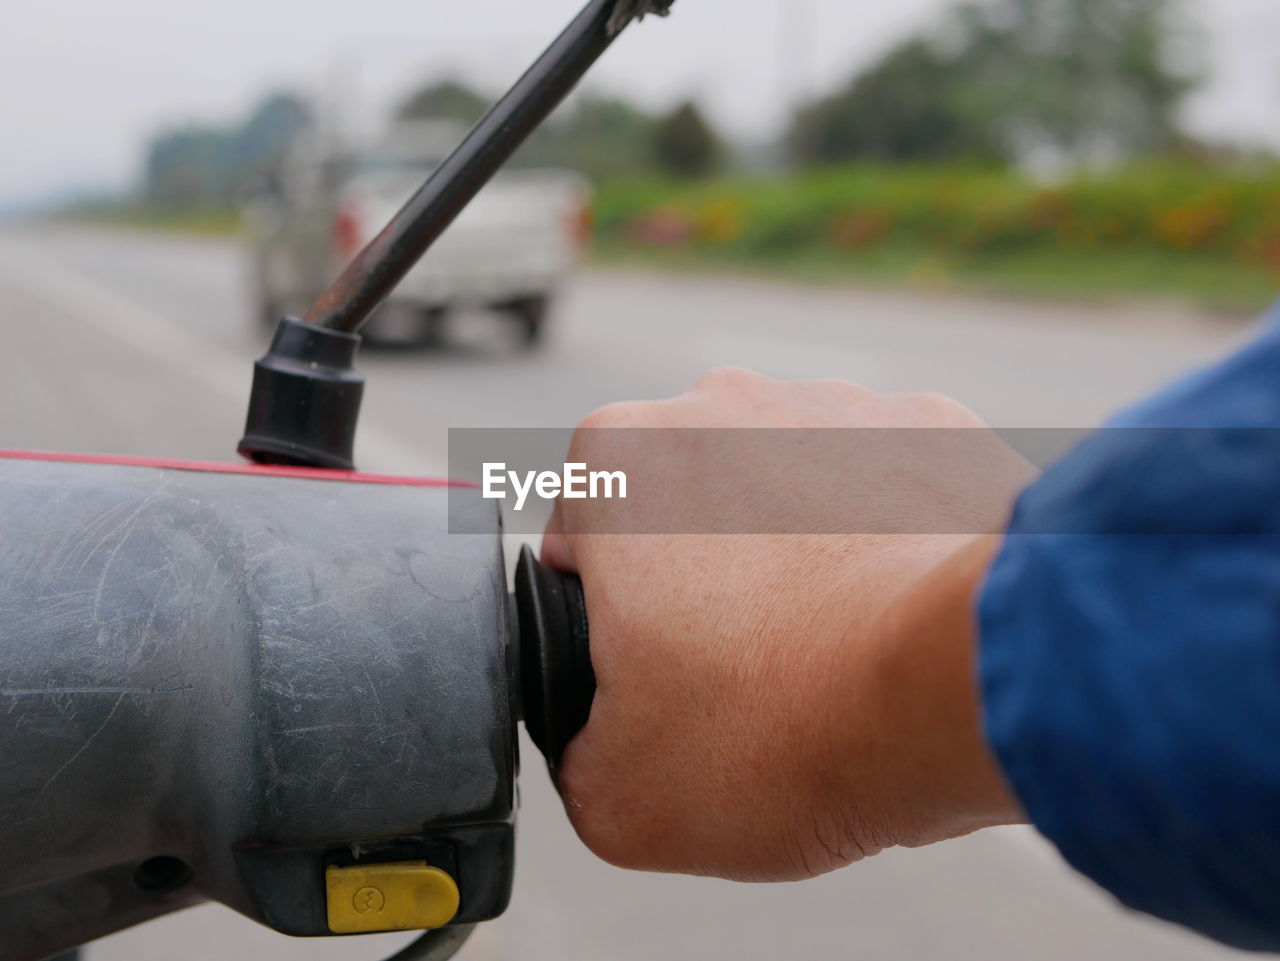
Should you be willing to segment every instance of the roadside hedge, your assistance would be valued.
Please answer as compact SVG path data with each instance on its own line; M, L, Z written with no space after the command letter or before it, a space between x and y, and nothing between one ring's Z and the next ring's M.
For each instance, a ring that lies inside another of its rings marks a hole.
M1104 252L1121 249L1212 255L1280 273L1280 163L1228 169L1160 162L1044 184L1017 173L998 170L915 167L856 166L814 171L787 177L749 177L691 182L651 179L603 185L597 198L597 233L604 242L638 248L711 250L757 259L809 250L854 255L876 246L898 245L960 258L980 259L1024 251Z

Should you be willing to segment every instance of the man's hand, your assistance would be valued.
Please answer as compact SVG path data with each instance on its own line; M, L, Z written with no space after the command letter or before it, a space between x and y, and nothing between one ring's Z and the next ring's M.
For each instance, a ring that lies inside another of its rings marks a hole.
M602 858L625 867L753 880L786 880L821 874L894 845L920 845L1020 817L983 743L974 680L971 601L992 549L992 538L969 534L586 534L600 501L559 501L542 550L547 564L580 573L585 586L598 691L589 722L567 751L561 782L567 810L581 838ZM570 459L591 464L603 428L974 428L966 469L950 472L907 457L868 456L837 470L798 463L792 477L768 470L700 476L697 450L679 450L646 465L646 484L666 484L672 503L686 496L755 504L799 496L866 516L866 530L884 530L880 515L912 502L956 515L958 531L993 511L1002 522L1016 493L1034 477L1034 470L954 401L932 395L880 395L843 382L782 383L739 370L714 371L673 401L614 405L589 416L575 439Z

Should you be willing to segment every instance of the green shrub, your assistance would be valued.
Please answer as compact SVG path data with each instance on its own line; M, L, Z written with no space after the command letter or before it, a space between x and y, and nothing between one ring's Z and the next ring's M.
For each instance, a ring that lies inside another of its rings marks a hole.
M1280 164L1230 170L1163 161L1100 174L1082 175L1054 185L1039 184L1015 172L975 168L856 166L812 171L792 177L726 178L697 183L650 179L604 185L597 198L600 237L613 245L691 249L762 258L817 252L855 257L877 247L912 248L927 254L962 260L1054 252L1103 254L1120 250L1204 255L1236 260L1280 272Z

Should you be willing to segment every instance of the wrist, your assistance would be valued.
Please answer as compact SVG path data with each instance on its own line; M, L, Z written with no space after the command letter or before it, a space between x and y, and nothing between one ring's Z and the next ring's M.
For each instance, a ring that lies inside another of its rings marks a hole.
M872 655L862 663L867 672L859 685L870 724L872 742L861 746L863 761L847 769L851 786L871 776L880 779L874 790L885 835L879 846L899 845L916 846L966 834L985 827L1020 822L1025 819L985 740L976 670L978 635L975 618L976 598L998 546L998 538L985 536L966 540L929 568L891 603L872 633Z

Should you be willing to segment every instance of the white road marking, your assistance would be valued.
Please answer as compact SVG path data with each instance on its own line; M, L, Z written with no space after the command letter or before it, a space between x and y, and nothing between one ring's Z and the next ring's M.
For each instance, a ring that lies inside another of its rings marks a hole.
M243 356L189 330L128 295L32 250L31 245L0 241L0 274L6 282L72 315L79 322L170 369L179 365L185 375L195 380L225 403L241 408L248 400L253 357ZM447 468L436 456L366 423L358 433L357 450L363 469L422 475L443 474Z

